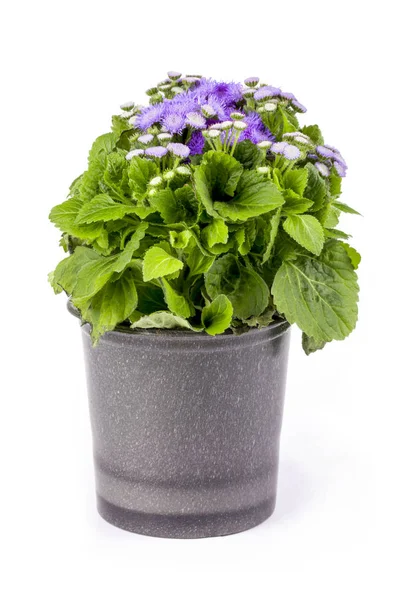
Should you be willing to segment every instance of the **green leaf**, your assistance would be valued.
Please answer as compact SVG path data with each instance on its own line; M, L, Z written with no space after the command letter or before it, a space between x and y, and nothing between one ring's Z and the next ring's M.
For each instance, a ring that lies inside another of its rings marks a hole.
M264 253L262 259L262 264L268 261L271 256L272 252L275 242L278 231L279 226L281 217L281 209L279 208L271 217L268 227L266 231L267 237L268 242Z
M236 257L231 254L226 254L216 260L212 267L205 275L205 282L206 290L211 299L215 299L218 295L223 294L227 296L233 305L233 316L242 319L246 319L252 316L260 315L269 303L269 290L267 285L263 279L250 267L244 267L238 263Z
M265 153L256 145L249 140L245 140L238 143L235 149L233 156L236 160L240 162L245 169L255 169L263 163Z
M336 200L333 202L333 206L340 210L340 211L351 214L362 216L359 212L354 209L346 204L342 202Z
M224 294L228 296L234 292L238 286L240 275L239 263L233 254L226 254L216 260L205 276L206 290L212 300L220 294Z
M222 294L216 297L209 305L203 308L201 317L204 328L207 333L211 335L222 334L230 325L233 313L233 307L228 297Z
M77 247L72 255L59 263L54 272L54 281L55 285L60 286L72 297L74 304L79 308L83 307L87 301L98 292L107 283L114 273L118 273L122 272L131 260L133 252L139 247L140 241L145 234L147 223L141 223L127 244L124 250L118 254L110 257L103 257L93 250L82 246Z
M298 256L296 260L283 263L276 274L272 288L272 292L277 309L291 323L296 323L305 334L320 341L342 340L354 329L357 319L357 308L358 292L357 277L347 253L341 242L329 239L319 258L302 255Z
M165 300L169 310L178 316L185 318L192 316L195 312L188 301L185 296L176 291L168 281L164 278L161 279Z
M252 219L245 222L235 233L235 238L238 245L238 251L242 256L247 255L250 251L256 238L257 230L256 220Z
M171 246L174 248L183 249L187 247L189 243L192 238L192 234L190 230L186 230L178 232L173 230L169 230L169 235Z
M284 230L299 244L311 252L317 255L321 254L325 239L323 228L317 219L310 215L292 215L287 217L283 224Z
M347 239L352 236L340 230L333 228L330 229L324 228L324 233L327 238L342 239Z
M193 225L198 219L199 206L194 193L193 189L190 184L186 184L182 187L178 188L174 191L170 188L161 190L150 198L151 206L160 212L161 216L166 224L181 223L185 223L189 226Z
M106 168L104 172L104 182L107 186L118 198L124 202L126 202L126 197L130 197L130 192L128 174L128 164L124 156L117 152L113 152L107 156L106 163Z
M293 191L300 196L303 196L307 185L309 171L305 167L300 169L293 169L287 172L283 176L283 182L285 188L289 188Z
M153 161L140 157L133 157L130 162L128 169L129 185L132 193L132 197L137 200L142 200L146 197L149 183L158 173L158 169L156 165Z
M90 242L94 240L100 236L104 229L102 223L97 223L90 225L77 225L75 221L79 212L83 206L83 202L79 199L74 197L52 208L49 217L50 221L56 225L62 232L65 232L74 237Z
M310 200L301 196L301 195L291 189L284 189L283 192L285 203L283 209L284 214L299 214L303 213L307 211L313 206L313 202Z
M138 294L138 303L137 310L144 314L150 314L154 312L168 309L164 299L163 290L159 287L149 283L143 284L136 281L136 286Z
M213 263L214 263L215 257L206 255L202 253L198 246L196 244L190 251L187 257L186 262L190 270L191 277L193 276L205 273L209 270Z
M274 308L267 308L262 314L256 317L252 317L249 319L242 320L245 324L251 327L259 327L259 328L268 326L270 324L274 321L273 317L276 312Z
M324 208L319 211L317 215L320 221L324 227L329 228L335 228L339 222L340 212L336 207L331 204L327 204Z
M183 268L183 262L175 257L170 253L173 251L167 251L159 246L152 246L146 253L144 256L143 265L143 279L145 282L154 279L175 273Z
M115 202L108 194L101 194L96 196L90 201L82 206L79 212L75 222L77 225L86 224L103 221L104 222L121 219L127 214L131 214L135 212L135 207Z
M251 268L245 267L240 267L240 279L237 287L234 292L229 295L229 298L232 303L234 311L234 317L241 319L247 319L253 316L258 316L264 311L268 304L270 295L268 286L259 274Z
M81 308L82 318L92 324L92 329L91 334L93 342L96 343L101 335L108 331L112 330L120 323L127 319L130 314L134 311L137 305L138 298L132 271L127 268L122 275L117 280L109 281L105 285L96 295L91 298L86 306Z
M131 326L132 328L155 329L163 328L170 329L189 329L197 332L202 331L203 328L193 326L185 319L166 311L158 311L148 315L146 315L133 322Z
M341 192L342 178L333 170L332 169L329 177L327 181L328 181L330 190L330 194L332 198L336 198L340 196Z
M115 145L118 138L114 133L107 133L97 138L93 144L89 156L89 162L87 171L83 174L79 188L79 194L82 201L86 202L92 199L93 197L102 192L101 186L107 162L107 156L115 149Z
M118 139L118 135L111 133L107 133L98 137L94 142L89 153L89 163L94 160L101 158L105 161L107 155L111 153L115 148L116 143Z
M324 144L324 140L320 129L318 125L311 125L303 127L301 131L306 135L311 138L312 141L317 145L322 145Z
M195 192L198 199L204 206L207 212L211 216L219 217L213 206L214 202L224 201L231 198L234 194L243 170L243 166L233 157L223 152L217 151L211 151L204 154L201 165L196 167L194 173Z
M348 244L344 242L342 242L342 246L346 251L351 261L352 265L355 270L357 269L361 261L361 256L353 247Z
M302 336L302 345L304 352L308 355L318 350L323 349L326 344L326 342L325 341L315 340L314 338L307 336L303 331Z
M228 240L229 230L223 219L213 219L212 223L204 228L202 232L202 238L207 247L211 248L217 244L226 244Z
M125 131L132 129L132 127L128 122L127 118L122 117L124 116L117 115L113 115L112 118L112 131L118 136L119 136Z
M311 163L307 163L305 166L308 172L308 176L307 185L303 195L314 203L313 210L315 212L321 209L324 203L327 193L326 187L325 183L315 166Z
M225 202L215 202L214 207L222 217L227 218L233 221L244 221L249 218L258 216L271 211L282 205L284 201L282 194L272 182L266 181L262 175L252 171L245 171L241 177L237 192L232 200Z

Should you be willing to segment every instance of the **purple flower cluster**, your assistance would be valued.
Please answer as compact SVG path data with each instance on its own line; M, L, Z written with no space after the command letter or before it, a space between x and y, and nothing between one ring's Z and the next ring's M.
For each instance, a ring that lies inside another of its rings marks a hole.
M329 175L333 167L341 178L346 177L347 165L341 153L335 147L328 145L317 145L315 149L315 154L311 155L309 153L308 157L316 160L315 165L319 172L326 177Z
M289 161L306 160L313 162L322 176L327 177L333 169L341 178L346 175L347 166L341 154L336 148L326 145L315 145L308 136L299 131L284 133L282 141L276 139L266 125L279 106L293 113L298 112L303 113L307 110L292 93L283 91L277 87L261 83L258 77L249 77L244 81L244 85L233 82L220 82L195 75L182 76L179 72L171 71L165 81L148 91L154 101L147 107L137 107L132 125L142 133L135 138L142 147L129 153L129 156L141 155L157 158L169 154L187 162L189 155L204 153L208 139L209 147L219 148L221 144L232 152L239 141L248 140ZM160 146L148 147L155 139L159 139ZM123 107L125 111L131 108L132 103L127 103Z
M159 124L168 132L172 134L181 134L185 128L191 128L192 134L188 145L192 154L202 153L204 146L204 138L200 132L212 123L231 120L230 114L237 110L237 104L243 100L243 89L241 84L235 83L217 82L211 79L197 78L189 90L178 94L173 99L166 99L162 102L154 104L143 109L136 118L135 126L145 132L154 125ZM264 125L260 116L255 112L251 112L243 118L248 127L240 136L239 141L248 139L255 143L265 140L274 140L272 134Z
M274 98L278 98L286 100L290 103L295 112L305 113L307 110L305 106L301 104L293 94L288 92L284 92L279 88L274 87L269 85L264 85L266 86L262 86L256 90L253 97L257 101L261 101L270 99Z

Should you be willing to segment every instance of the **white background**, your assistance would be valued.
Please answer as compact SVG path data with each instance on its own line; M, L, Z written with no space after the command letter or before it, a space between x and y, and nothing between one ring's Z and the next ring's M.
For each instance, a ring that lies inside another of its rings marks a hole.
M51 2L11 2L2 9L0 38L2 63L1 78L1 342L2 352L1 447L1 594L6 600L84 598L228 598L319 599L397 598L399 591L394 575L398 539L399 326L399 130L398 37L395 2L317 1L231 3L178 1L150 2ZM361 288L359 325L348 341L330 344L324 351L308 358L302 354L299 332L293 331L281 451L279 491L276 512L266 523L250 531L230 537L201 540L158 540L123 532L102 521L95 510L90 434L79 326L65 310L65 297L54 297L45 277L62 257L56 229L46 220L50 207L64 200L70 182L85 169L88 150L95 137L109 129L110 117L126 100L144 101L144 90L165 77L169 68L235 81L253 75L293 93L309 108L301 123L320 123L327 142L340 148L350 167L344 186L343 200L359 209L365 217L344 216L341 228L353 233L353 243L364 256L359 272Z

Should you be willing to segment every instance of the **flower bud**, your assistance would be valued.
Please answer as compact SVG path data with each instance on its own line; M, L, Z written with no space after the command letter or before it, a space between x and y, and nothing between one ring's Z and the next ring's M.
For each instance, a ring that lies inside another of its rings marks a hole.
M178 80L181 76L182 74L178 72L174 71L169 71L167 74L169 78L169 79L174 80Z
M259 78L257 77L250 77L244 80L245 85L249 87L249 88L253 88L256 87L259 82Z
M230 113L230 118L233 120L239 120L239 121L244 119L246 115L238 111L237 111Z
M201 108L202 114L207 118L214 117L216 114L216 112L212 106L208 104L204 104Z
M221 123L220 124L220 129L223 131L229 130L232 128L233 124L233 122L231 121L225 121Z
M139 142L146 145L153 141L154 137L153 135L149 134L145 134L140 136L139 136L137 140Z
M131 102L127 102L120 105L121 110L126 111L130 111L134 108L135 104L132 100Z
M189 167L184 165L180 165L182 166L177 167L176 172L180 175L185 176L189 176L191 175L191 171Z
M170 171L165 171L163 174L163 178L167 181L168 181L172 180L175 176L176 174L175 170L168 170Z
M257 172L259 172L261 174L269 174L270 170L270 168L265 166L261 166L257 168Z
M267 140L265 140L258 143L257 144L258 147L262 149L267 149L271 147L272 146L272 142Z
M164 97L163 96L161 93L158 92L156 93L150 97L149 102L151 104L156 104L163 101Z
M221 131L216 129L212 129L214 130L208 130L208 137L212 139L216 139L216 138L220 137L221 133ZM205 131L204 133L206 133Z
M247 123L238 120L233 122L233 128L237 131L244 131L247 127Z
M158 176L150 180L149 185L153 187L156 187L162 184L163 180L162 177Z

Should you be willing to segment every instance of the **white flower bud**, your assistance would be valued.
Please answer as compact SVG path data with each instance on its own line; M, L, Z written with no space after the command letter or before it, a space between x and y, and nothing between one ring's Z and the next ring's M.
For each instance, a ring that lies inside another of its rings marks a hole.
M156 177L155 177L149 182L150 186L155 187L161 185L163 180L162 177L158 176Z
M243 131L247 128L247 124L242 121L234 121L233 124L233 128L237 131Z

